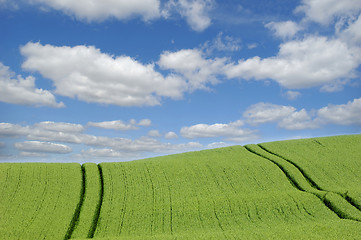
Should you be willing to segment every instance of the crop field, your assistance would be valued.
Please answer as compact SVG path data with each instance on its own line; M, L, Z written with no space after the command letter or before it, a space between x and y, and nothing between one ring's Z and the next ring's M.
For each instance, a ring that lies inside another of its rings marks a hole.
M294 140L237 146L172 155L128 162L72 164L58 163L0 163L0 239L193 239L361 239L361 135L342 136Z

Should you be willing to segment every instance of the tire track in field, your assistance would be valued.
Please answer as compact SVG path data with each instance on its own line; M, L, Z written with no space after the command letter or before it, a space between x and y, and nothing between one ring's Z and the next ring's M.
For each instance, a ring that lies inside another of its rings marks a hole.
M94 234L98 224L100 213L103 201L104 187L104 183L102 167L98 164L97 166L99 171L100 184L100 188L99 201L97 206L96 209L93 222L92 227L89 232L88 238L93 238L94 236Z
M304 192L310 193L314 195L321 200L326 207L336 214L339 218L343 219L347 219L356 221L361 222L361 212L359 208L358 208L339 193L324 190L319 187L316 182L313 181L310 176L305 173L305 171L296 164L291 161L269 151L263 147L259 145L252 144L244 146L246 150L263 158L266 159L274 164L282 171L293 186L297 189Z
M85 174L85 170L83 166L81 166L82 180L80 195L80 198L76 208L72 219L70 223L66 234L64 239L66 240L71 238L71 236L75 228L77 222L78 222L81 209L82 206L84 201L85 188L86 182Z
M274 153L270 151L260 144L257 145L260 147L260 148L268 153L273 155L293 165L298 171L302 173L302 174L306 179L312 187L320 191L336 194L343 198L346 201L351 205L357 209L361 212L361 206L355 203L355 202L351 197L347 195L347 191L346 193L342 193L328 190L323 189L314 181L312 179L299 165L288 159L278 154ZM317 140L313 140L313 141L323 147L325 147L322 143Z
M170 216L170 232L172 236L173 234L173 207L172 198L171 183L168 178L166 173L163 169L163 174L165 179L166 179L168 191L169 193L169 200L170 208L169 206Z

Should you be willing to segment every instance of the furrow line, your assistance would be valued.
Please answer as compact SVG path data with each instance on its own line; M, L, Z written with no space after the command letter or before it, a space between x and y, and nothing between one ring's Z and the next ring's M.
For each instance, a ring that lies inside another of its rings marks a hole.
M76 208L72 219L69 225L69 227L65 236L64 240L70 239L72 234L79 219L80 212L84 201L85 187L85 180L86 182L85 175L85 170L83 166L81 166L82 177L82 181L80 193L80 198Z
M94 236L95 230L96 230L99 218L102 205L103 201L104 187L104 182L103 178L102 167L98 164L97 166L99 171L100 183L100 188L99 201L97 205L94 217L93 223L88 235L88 238L93 238Z
M356 203L351 197L347 195L347 191L346 193L342 193L334 191L323 189L314 181L313 180L299 165L288 159L278 154L274 153L270 151L260 144L257 145L263 150L270 154L280 158L289 163L293 165L304 177L311 186L316 189L320 191L328 192L336 194L343 198L346 201L355 208L361 212L361 206ZM321 146L324 147L324 145L318 141L316 140L313 141L315 142Z
M284 158L284 157L274 153L270 151L264 147L260 144L257 144L258 147L270 154L282 159L283 160L293 165L303 176L306 180L311 186L312 187L318 190L323 191L318 185L315 181L313 181L311 177L306 173L305 172L302 168L295 163L288 159Z
M287 178L294 187L301 191L305 191L306 190L302 188L297 181L296 182L293 178L284 167L277 162L271 159L264 156L252 149L247 145L245 146L244 146L248 151L261 157L265 159L266 159L274 164L285 174Z
M354 206L344 199L340 194L320 189L316 183L308 176L305 176L303 170L295 164L288 160L270 152L258 145L246 145L245 148L249 151L263 158L268 160L280 168L280 169L295 188L301 191L313 194L322 201L324 205L337 215L340 219L347 219L356 221L361 222L361 214L359 213L359 209L352 207ZM265 155L270 154L272 156L278 158L283 163L281 163ZM264 155L256 151L265 151L266 154ZM252 148L258 148L256 150Z

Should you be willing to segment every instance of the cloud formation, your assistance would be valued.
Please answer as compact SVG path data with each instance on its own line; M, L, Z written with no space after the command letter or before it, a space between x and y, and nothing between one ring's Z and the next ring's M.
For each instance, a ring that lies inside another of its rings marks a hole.
M139 129L139 126L150 126L151 124L151 120L149 119L143 119L141 120L137 123L135 119L131 119L128 123L126 123L121 120L110 121L98 122L89 122L87 125L89 126L102 128L106 129L123 130L123 131L128 130L135 130Z
M209 15L209 11L213 8L214 2L213 0L170 0L167 4L167 12L176 11L184 18L185 18L189 26L194 30L199 32L203 31L211 25L211 19Z
M358 12L361 8L361 2L356 0L344 0L340 1L336 0L302 0L301 5L296 8L295 12L298 13L303 12L305 15L306 20L316 22L325 25L332 23L335 17L342 17L346 16L347 17Z
M160 17L160 0L134 0L130 1L126 0L104 0L100 1L96 0L80 0L74 1L52 0L27 0L33 4L37 4L57 10L61 11L68 15L73 16L77 19L88 22L98 22L103 21L109 18L114 18L119 20L123 20L131 18L135 16L141 16L145 22L146 21Z
M158 62L158 65L163 69L170 70L177 74L179 74L188 81L187 83L190 90L202 89L206 89L208 84L215 84L219 82L217 79L217 75L222 74L227 59L225 58L206 59L204 56L202 51L198 49L184 49L176 52L169 52L167 51L162 53Z
M66 47L68 46L59 47L30 42L21 48L21 53L26 59L22 66L25 69L39 72L42 76L52 80L54 84L56 94L89 102L107 104L112 104L120 106L150 106L159 105L162 97L181 98L186 88L186 83L179 77L172 75L165 77L154 69L152 64L144 65L133 59L127 56L122 56L114 57L104 53L92 46L84 46Z
M4 65L0 61L0 101L8 103L15 104L35 106L45 106L59 108L64 106L63 102L57 103L54 95L50 92L46 90L42 89L36 88L35 83L35 78L31 76L24 78L20 75L16 76L8 67Z
M237 142L242 142L256 138L253 130L241 128L243 125L243 121L235 121L237 122L232 122L228 124L224 124L218 123L210 125L208 124L198 124L187 127L182 127L180 132L183 137L192 139L197 138L204 138L223 137L227 139L225 140Z
M162 142L149 136L145 136L134 139L115 137L97 136L83 133L84 126L79 124L67 123L43 122L25 126L8 123L0 123L0 137L5 138L25 138L31 141L18 142L14 145L18 150L22 151L21 155L30 157L37 153L68 153L72 152L71 148L63 144L57 143L66 143L90 146L93 150L87 150L82 152L81 156L112 156L116 157L121 155L122 157L137 156L141 156L146 153L168 153L191 150L203 147L203 145L197 142L191 142L176 144ZM138 122L138 124L149 122L144 120ZM176 137L172 132L169 136Z
M292 21L285 21L283 22L271 22L265 25L265 27L266 27L273 31L273 32L275 36L284 39L289 39L295 36L297 32L298 32L301 30L300 26L296 23Z
M319 109L317 113L319 118L328 123L340 125L357 125L361 126L361 98L358 98L345 104L335 105L329 105L320 109Z
M279 105L268 103L260 103L252 105L244 112L243 116L247 123L252 125L256 125L273 122L277 123L278 127L289 130L316 129L329 124L342 125L354 125L356 126L361 125L361 97L345 104L333 105L329 105L319 109L315 109L308 112L304 109L297 111L296 107Z
M274 57L265 58L255 57L244 60L239 60L237 64L232 63L227 66L226 75L230 78L237 78L261 80L272 79L276 81L281 85L290 89L299 89L325 85L334 83L341 79L345 79L355 77L355 72L361 61L361 48L351 47L338 39L330 39L323 37L310 36L300 40L295 40L284 43L280 45L280 49L278 55Z
M28 141L24 142L18 142L14 144L17 149L27 153L32 152L49 153L64 154L72 152L72 150L70 147L63 144L58 144L49 142L33 141Z

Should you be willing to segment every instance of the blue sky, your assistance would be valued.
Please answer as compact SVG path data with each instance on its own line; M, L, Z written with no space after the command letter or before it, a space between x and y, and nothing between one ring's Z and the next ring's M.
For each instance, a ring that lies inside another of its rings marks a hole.
M102 1L88 0L71 1L49 0L0 0L0 162L48 161L53 162L85 162L126 161L155 156L226 146L298 138L361 133L361 1L349 0L256 0L227 1L209 0L135 0Z

